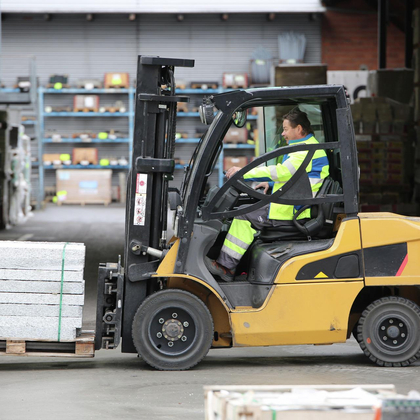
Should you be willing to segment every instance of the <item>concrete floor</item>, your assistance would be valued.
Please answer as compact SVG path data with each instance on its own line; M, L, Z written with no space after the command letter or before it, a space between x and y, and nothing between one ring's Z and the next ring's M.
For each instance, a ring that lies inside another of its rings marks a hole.
M100 350L93 359L66 359L5 356L0 361L0 419L75 419L177 419L190 420L204 418L203 385L360 384L394 383L400 393L406 393L412 389L420 390L420 361L410 368L381 368L374 365L363 355L358 345L353 339L345 344L329 346L292 346L245 349L211 350L206 358L195 369L184 372L160 372L150 369L142 360L131 354L121 354L119 349L108 351ZM113 206L108 207L96 206L49 206L43 211L38 212L25 224L9 230L0 231L0 240L60 241L81 242L86 243L86 302L84 316L84 327L93 327L95 318L96 285L97 269L100 262L116 262L119 254L123 254L125 207Z

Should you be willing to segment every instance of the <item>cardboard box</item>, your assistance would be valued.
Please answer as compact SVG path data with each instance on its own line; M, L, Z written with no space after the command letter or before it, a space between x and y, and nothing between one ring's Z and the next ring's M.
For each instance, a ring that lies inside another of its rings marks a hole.
M223 73L223 88L247 88L248 86L248 74L246 73Z
M97 165L98 163L98 149L96 148L73 148L73 157L72 161L74 165L81 164L79 163L83 161L87 161L90 163L88 164Z
M104 88L128 88L129 86L129 73L119 73L115 72L117 73L105 73L104 80Z
M234 166L241 167L241 168L247 165L248 161L247 157L242 156L240 157L224 157L223 164L223 170L227 170Z
M248 137L248 131L244 126L243 128L231 127L227 132L224 138L224 142L227 143L232 143L236 144L240 143L243 144L247 143Z
M95 203L110 204L112 191L111 185L112 171L108 170L76 169L61 169L56 171L56 180L57 192L61 191L65 191L66 193L62 202L69 203Z
M87 112L98 112L99 108L99 96L97 95L75 95L73 99L73 106L74 112L80 112L78 111Z
M60 154L43 154L43 162L49 162L60 161Z

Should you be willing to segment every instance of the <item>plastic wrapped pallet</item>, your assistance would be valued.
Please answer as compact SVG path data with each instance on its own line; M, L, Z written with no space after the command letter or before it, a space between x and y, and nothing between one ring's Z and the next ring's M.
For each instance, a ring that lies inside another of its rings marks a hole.
M271 420L276 419L289 420L320 420L341 418L349 420L373 420L377 410L381 405L382 400L388 397L395 397L395 387L391 385L346 385L306 386L227 386L221 387L215 386L205 387L205 420L240 420L245 418L249 420Z
M82 326L82 319L84 300L84 287L83 272L85 260L85 244L68 243L25 242L1 241L0 246L0 340L73 341L77 336Z

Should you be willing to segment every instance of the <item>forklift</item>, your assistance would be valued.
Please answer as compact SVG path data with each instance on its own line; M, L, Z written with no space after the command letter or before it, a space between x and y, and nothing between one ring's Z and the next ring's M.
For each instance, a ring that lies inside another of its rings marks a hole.
M151 367L161 370L186 370L198 364L211 348L293 345L324 345L345 342L353 334L366 356L380 366L408 366L420 357L420 273L417 263L420 247L420 218L402 216L390 213L359 213L358 160L351 112L344 87L335 85L281 87L235 90L205 97L200 108L201 121L209 126L200 139L184 172L180 190L169 186L176 168L174 161L177 103L189 101L189 97L176 95L175 67L194 67L194 60L138 56L133 152L127 190L124 267L121 262L101 264L99 268L97 319L95 349L122 347L122 352L139 354ZM217 257L232 219L272 202L310 208L311 218L290 221L280 226L261 230L240 262L234 281L226 282L207 271L204 259ZM252 109L258 111L258 157L239 171L222 185L208 188L213 172L219 170L219 156L225 144L224 137L230 127L244 127ZM256 166L275 164L281 156L298 151L307 151L303 164L280 189L268 195L244 182L243 175ZM281 145L282 115L297 106L308 114L319 144ZM324 149L329 161L330 175L324 181L316 196L312 195L306 168L315 152Z

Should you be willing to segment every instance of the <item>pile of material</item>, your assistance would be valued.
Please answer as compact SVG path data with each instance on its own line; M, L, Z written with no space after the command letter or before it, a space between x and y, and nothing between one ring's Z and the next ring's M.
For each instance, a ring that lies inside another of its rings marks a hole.
M70 243L22 242L2 241L0 245L0 340L5 339L63 341L71 341L75 339L82 325L82 314L84 302L84 286L83 273L85 257L85 244Z

